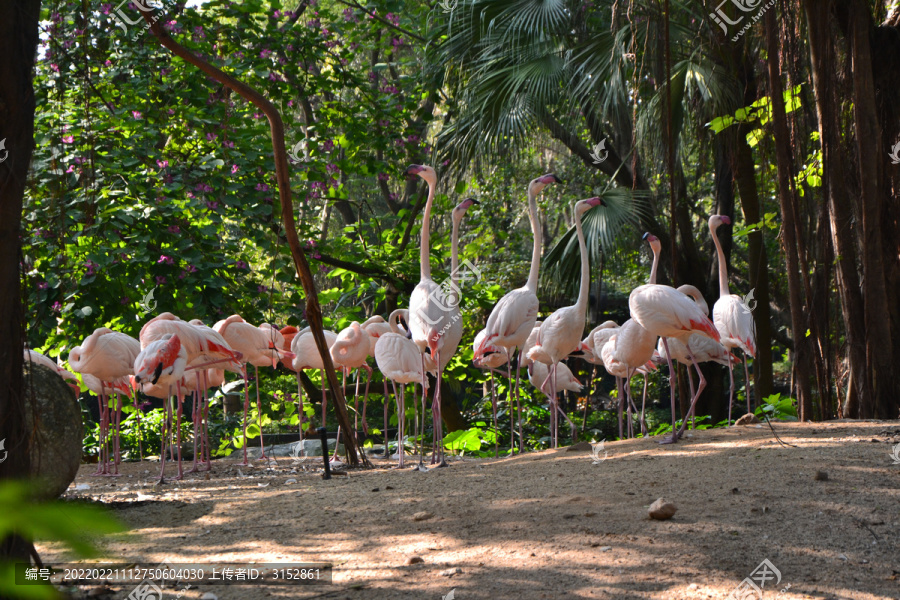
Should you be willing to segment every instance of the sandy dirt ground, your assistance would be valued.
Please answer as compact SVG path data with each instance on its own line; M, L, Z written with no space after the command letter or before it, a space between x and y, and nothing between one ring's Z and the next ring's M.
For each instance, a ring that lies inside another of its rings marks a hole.
M765 582L762 598L869 599L900 598L900 472L891 455L900 438L899 422L775 423L774 427L789 446L780 446L767 425L699 431L675 446L659 446L654 439L607 442L595 462L590 451L551 450L495 460L451 458L451 467L424 472L394 469L387 461L323 481L321 459L285 459L243 467L234 460L215 460L212 471L156 487L157 462L127 463L119 480L89 476L96 466L85 464L66 498L106 504L129 529L100 542L106 556L94 562L119 561L189 563L232 562L329 562L334 564L333 585L166 587L164 598L205 599L309 598L362 599L692 599L725 598L767 558L782 578ZM134 586L78 587L74 597L127 598ZM648 519L648 505L662 496L679 508L670 521ZM46 563L68 562L65 550L53 543L40 543L38 548ZM753 590L740 598L760 598Z

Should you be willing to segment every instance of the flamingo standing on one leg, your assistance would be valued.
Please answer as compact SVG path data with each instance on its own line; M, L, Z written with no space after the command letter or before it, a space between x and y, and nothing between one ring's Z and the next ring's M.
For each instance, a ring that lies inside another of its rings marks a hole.
M556 391L570 391L578 393L582 392L584 386L564 363L560 362L555 366L556 380L553 385ZM527 368L528 379L533 386L543 391L545 382L549 376L549 368L545 363L531 361ZM557 409L562 416L566 419L570 426L573 438L575 434L576 426L561 408L558 402L556 402ZM550 401L551 411L554 404Z
M574 208L575 222L581 257L581 279L578 299L575 305L561 308L554 312L543 322L539 331L536 345L529 351L528 358L537 362L541 362L549 366L550 374L544 383L542 390L551 399L551 444L554 449L558 446L558 419L556 413L556 392L555 388L557 364L569 354L581 346L582 335L584 331L590 279L588 255L581 221L582 215L590 209L603 203L600 198L595 197L575 203Z
M334 364L342 369L344 377L344 386L352 368L357 370L356 385L354 399L354 410L356 414L354 429L358 429L358 414L359 369L365 369L368 375L364 393L363 414L363 430L367 435L368 429L365 413L370 381L372 376L372 370L367 363L372 337L361 327L360 323L353 321L350 325L339 333L330 348L330 353ZM339 434L335 450L335 457L337 454L337 445L340 441ZM356 431L347 433L354 436Z
M243 357L241 370L244 378L245 397L243 427L244 439L244 460L243 464L247 464L247 442L246 438L247 416L249 406L248 373L247 364L254 365L257 393L258 424L260 435L261 458L266 459L262 427L262 414L260 397L258 367L271 365L274 369L281 358L287 358L286 353L280 347L283 341L283 336L277 329L266 323L256 327L248 323L240 315L231 315L227 319L217 322L213 327L225 340L231 348L241 353Z
M408 178L417 175L426 181L429 191L423 215L420 245L420 281L411 294L409 309L409 323L412 339L422 353L422 387L427 389L424 361L425 350L429 351L437 366L437 381L433 396L432 407L435 449L431 462L444 466L441 416L440 412L441 390L441 379L444 366L449 363L462 337L462 323L459 312L458 286L452 281L449 293L431 279L430 254L430 219L435 194L436 174L432 166L412 165L406 171ZM460 218L472 201L466 200L453 210L454 232L451 251L451 262L455 263L457 259L458 211L462 208ZM456 263L451 265L451 277L457 275Z
M421 352L416 344L406 337L396 333L388 333L380 336L375 348L375 355L376 363L383 376L392 381L397 402L398 420L398 452L399 458L398 467L403 469L405 452L403 447L404 433L405 409L404 388L407 383L416 383L423 382L427 390L427 379L422 370L422 359ZM386 443L384 456L388 457L388 448ZM400 383L400 389L398 394L396 383Z
M297 373L298 395L298 416L300 420L300 445L302 449L302 422L304 414L302 390L300 375L300 370L315 369L320 370L322 391L322 415L321 426L325 426L327 400L326 399L325 385L324 362L319 352L310 328L307 327L294 335L291 344L291 351L295 355L290 368ZM328 330L324 330L324 338L329 348L332 346L337 336L335 332Z
M717 229L723 223L727 225L731 223L730 217L722 215L712 215L708 222L709 230L715 244L717 253L720 297L713 306L713 321L721 336L721 344L730 350L740 348L744 354L754 358L756 353L755 324L751 314L751 310L741 297L729 292L727 266L723 249L717 235ZM734 396L733 362L729 361L730 388L729 401L728 423L731 424L731 413ZM751 412L749 371L746 358L744 362L747 406L747 413Z
M110 475L107 468L108 452L105 448L110 424L109 397L103 390L106 382L118 381L132 374L134 361L140 350L140 342L123 333L113 331L104 326L95 330L82 344L72 349L68 358L69 365L77 372L91 374L101 381L101 393L98 397L100 402L100 459L96 475ZM114 456L113 461L114 475L118 475L119 453L119 428L121 417L121 406L116 395L113 448Z
M542 231L537 208L537 197L549 183L563 183L555 174L547 174L530 181L527 192L529 215L533 236L533 244L532 259L528 279L524 287L513 290L502 297L495 306L488 318L485 329L486 335L480 348L475 350L475 359L483 356L488 346L505 348L508 357L514 356L517 348L521 349L535 325L539 306L537 292L542 244ZM520 396L519 388L520 364L516 365L515 385L513 385L509 361L507 372L510 381L510 395L515 387L519 427L520 453L523 448ZM511 438L511 452L514 446L514 438ZM510 406L510 419L513 420L513 412Z

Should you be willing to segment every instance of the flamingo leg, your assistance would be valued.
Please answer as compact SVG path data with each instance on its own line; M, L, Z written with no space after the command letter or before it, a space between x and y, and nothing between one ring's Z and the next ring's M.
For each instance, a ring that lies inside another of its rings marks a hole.
M515 418L512 401L513 385L513 378L511 370L511 364L508 360L507 365L507 378L510 383L508 394L508 409L510 421L510 455L514 455L515 445ZM492 376L492 397L494 393L493 386L493 373Z
M520 367L519 362L521 359L521 348L516 355L516 374L515 379L517 416L519 440L519 450L520 454L524 452L524 443L522 419L522 412L520 400Z
M558 415L556 410L559 405L558 402L556 385L557 365L559 363L554 363L550 371L551 401L551 437L552 448L558 448Z
M383 422L384 426L383 430L384 438L384 459L389 457L388 423L389 405L388 400L387 377L382 373L383 383L383 414L384 420Z
M690 357L699 377L699 381L696 393L693 397L689 411L690 414L694 411L696 403L700 395L706 386L706 380L700 368L693 355L688 347ZM687 422L687 416L686 414L682 425L677 434L679 438L686 428Z
M211 452L208 427L209 428L208 414L209 412L209 403L208 390L209 386L208 375L206 371L203 372L203 409L202 424L201 428L203 432L202 437L205 448L205 460L206 464L205 471L211 471Z
M404 459L405 452L403 446L403 431L405 408L403 394L404 385L402 383L398 394L396 382L391 382L393 383L395 398L397 404L398 418L398 448L397 452L399 458L397 467L402 468L405 466Z
M248 464L247 447L248 443L247 436L247 420L249 408L249 398L247 366L243 363L241 370L244 380L244 384L245 397L243 419L243 462L239 464L246 466Z
M104 414L103 410L104 400L104 395L105 388L103 383L101 380L101 392L98 396L98 468L92 475L103 475L105 463L104 460L104 443L105 439L104 434Z
M442 387L442 369L440 359L440 349L434 350L435 361L438 369L432 410L438 454L437 467L445 467L447 464L444 459L442 413L441 409Z
M729 398L728 421L728 426L731 426L731 419L732 408L734 396L734 385L733 366L729 360L729 371L730 385Z
M261 459L267 459L265 452L263 433L262 429L263 425L262 420L262 413L260 395L260 381L258 373L258 367L254 365L257 398L258 420L258 425L260 436Z
M297 410L298 418L299 442L302 453L303 443L303 416L304 418L303 402L302 387L299 369L296 374L298 390L298 406Z
M165 468L167 437L167 426L169 422L169 397L167 396L164 401L165 416L161 421L161 425L162 429L161 434L161 442L160 457L161 469L158 484L164 484L165 482L164 476ZM169 386L169 395L171 395L171 386Z
M336 437L335 450L329 462L335 462L338 458L338 447L340 442L342 430L339 424L337 431Z
M695 391L693 380L689 367L686 371L690 390L691 398L693 398ZM695 411L691 409L690 413L691 423L691 428L694 429L695 427Z
M670 397L672 424L672 435L658 443L663 444L676 443L678 438L676 434L675 393L675 379L671 356L667 342L667 338L661 337L665 349L667 361L669 369Z
M747 414L752 412L751 404L752 406L752 398L750 390L750 384L748 363L747 356L748 356L746 352L743 353L743 358L745 374L745 390L747 406Z
M631 385L631 377L634 371L630 367L627 371L627 377L625 381L626 388L626 392L628 432L629 439L634 437L633 426L633 416L632 409L633 405Z
M133 403L136 413L138 433L139 453L139 459L141 463L143 461L142 442L142 430L141 423L142 411L139 400L138 400L136 391L132 391L132 397Z
M321 379L322 399L321 403L322 409L322 415L321 426L325 428L326 420L326 414L327 400L325 386L326 377L325 379L324 369L321 369L320 372Z
M641 424L642 434L645 438L648 434L648 428L645 419L645 409L647 397L648 387L648 375L644 374L643 378L644 380L642 402L640 417Z
M419 454L420 450L422 447L422 440L419 439L420 425L418 412L419 396L416 384L412 384L414 396L413 400L414 418L413 416L414 427L414 454ZM424 410L421 426L424 435Z
M198 369L195 374L197 385L197 389L192 396L192 414L193 436L193 455L192 468L186 473L193 473L198 471L197 465L198 445L198 425L200 401L201 401L200 390L201 383L200 372ZM202 454L203 447L201 438L199 448ZM199 423L200 427L200 435L202 438L202 423Z
M493 369L490 369L491 391L491 398L492 412L493 426L495 434L495 458L499 458L499 435L497 419L497 398L494 377L494 373ZM511 413L511 406L510 411Z
M622 378L616 377L618 396L617 401L617 407L618 427L619 439L623 439L624 435L623 428L623 413L625 394Z
M122 400L120 394L116 393L115 396L116 411L115 422L114 447L114 459L113 463L114 469L114 475L118 476L118 466L121 460L120 447L121 411L122 413Z
M362 417L364 434L368 437L368 426L366 418L367 396L368 398L369 388L370 384L373 373L373 369L367 365L364 364L362 368L367 371L367 380L364 393L363 410Z
M183 395L181 387L180 381L176 383L177 397L176 430L178 474L176 478L177 480L183 479L181 441L181 431L180 427L183 408Z

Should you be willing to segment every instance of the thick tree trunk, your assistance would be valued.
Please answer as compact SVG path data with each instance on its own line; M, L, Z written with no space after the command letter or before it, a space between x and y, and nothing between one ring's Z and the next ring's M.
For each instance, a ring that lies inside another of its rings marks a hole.
M809 377L811 373L805 367L813 356L806 333L806 318L804 314L798 258L797 229L794 216L795 194L790 182L792 177L790 147L791 139L788 129L779 64L779 41L776 23L775 9L766 11L764 19L768 69L769 91L772 107L776 154L778 190L783 222L782 232L787 271L795 365L799 366L797 382L801 421L811 419L812 400Z
M858 258L853 225L855 220L846 185L845 166L849 164L841 143L836 94L837 87L833 42L829 33L828 18L830 10L814 0L804 0L808 25L813 84L815 89L820 137L823 155L823 178L829 213L831 237L836 259L836 278L846 342L849 372L848 389L840 414L845 417L859 417L860 399L866 392L866 355L864 310L859 277L857 270Z
M0 264L0 348L0 440L5 440L5 447L0 454L0 480L28 478L30 470L29 436L25 424L25 403L23 393L23 356L24 338L20 272L21 256L21 220L24 190L34 145L34 120L35 100L32 82L38 37L39 0L6 0L0 3L0 87L0 140L5 140L5 149L0 151ZM13 534L0 541L0 561L30 562L31 542Z
M895 418L887 409L900 394L894 372L895 368L890 324L885 322L889 312L886 284L882 232L883 200L882 196L884 148L877 112L870 43L871 17L867 3L862 0L849 0L849 45L853 85L853 115L855 123L861 193L863 248L863 285L865 313L867 368L867 393L862 397L860 417Z

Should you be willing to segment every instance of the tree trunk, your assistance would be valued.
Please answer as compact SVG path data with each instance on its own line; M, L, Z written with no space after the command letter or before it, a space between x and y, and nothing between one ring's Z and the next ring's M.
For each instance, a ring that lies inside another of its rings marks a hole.
M21 254L21 220L24 191L34 146L34 122L35 100L32 82L38 37L38 20L40 5L39 0L7 0L0 3L0 80L0 123L2 127L0 140L5 140L5 149L0 151L0 264L0 345L0 440L6 440L0 455L0 480L28 478L30 471L29 435L25 423L25 403L23 393L23 357L24 337L20 274ZM0 540L0 561L30 563L31 542L17 535L12 535Z
M857 270L858 259L853 226L854 218L851 201L848 196L844 169L849 163L842 147L836 97L837 88L834 49L828 26L829 9L812 0L804 0L808 25L813 84L815 89L820 137L823 155L823 181L828 207L832 242L836 259L836 279L839 295L846 342L849 371L848 389L841 416L859 418L860 399L866 392L866 355L864 310L859 277Z
M884 249L882 241L883 189L883 169L884 151L875 98L870 41L871 17L867 3L862 0L850 0L849 5L849 47L853 84L853 113L857 142L863 241L863 299L865 310L867 369L867 393L862 397L860 417L895 418L886 409L894 403L898 393L894 371L893 349L890 326L885 321L889 313L885 276Z
M779 40L776 25L776 11L772 9L766 12L764 17L770 100L771 98L775 140L778 190L783 222L782 232L787 271L792 334L794 343L794 361L802 366L811 359L812 352L806 333L806 320L803 309L798 258L797 229L794 216L795 195L791 185L792 178L790 147L791 140L788 129L779 64ZM800 368L797 372L798 399L800 406L800 420L807 420L811 418L812 401L808 369Z

